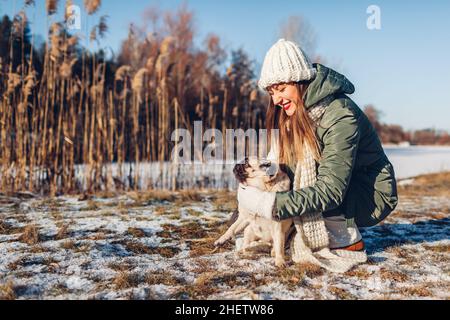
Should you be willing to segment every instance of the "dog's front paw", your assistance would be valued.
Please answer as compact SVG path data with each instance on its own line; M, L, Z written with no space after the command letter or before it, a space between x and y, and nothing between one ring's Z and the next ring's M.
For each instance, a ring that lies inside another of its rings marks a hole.
M227 240L225 240L221 238L220 238L214 242L214 246L217 247L223 246L226 241Z
M285 267L285 262L283 258L277 258L276 260L275 258L275 263L276 267L283 268L281 267Z

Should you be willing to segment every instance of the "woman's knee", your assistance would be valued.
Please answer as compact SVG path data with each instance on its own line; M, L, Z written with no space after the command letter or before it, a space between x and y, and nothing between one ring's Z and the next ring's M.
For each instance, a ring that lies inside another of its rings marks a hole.
M384 210L379 210L378 208L371 212L360 212L355 215L355 222L358 227L372 227L377 225L387 218L392 211L394 211L389 208L385 208Z

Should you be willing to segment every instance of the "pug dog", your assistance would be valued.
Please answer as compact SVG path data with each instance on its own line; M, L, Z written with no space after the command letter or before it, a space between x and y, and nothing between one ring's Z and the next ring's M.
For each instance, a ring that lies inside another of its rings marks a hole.
M220 246L244 230L243 244L240 251L244 252L256 242L272 245L271 255L275 258L275 265L279 267L284 266L285 262L284 254L286 238L290 229L293 224L293 219L289 219L281 221L270 220L265 218L259 217L247 211L238 205L238 218L220 238L215 243L216 246ZM244 186L255 187L263 191L276 192L287 191L291 189L291 182L285 171L283 171L284 166L265 160L259 160L256 158L246 158L244 162L235 166L233 172L240 183Z

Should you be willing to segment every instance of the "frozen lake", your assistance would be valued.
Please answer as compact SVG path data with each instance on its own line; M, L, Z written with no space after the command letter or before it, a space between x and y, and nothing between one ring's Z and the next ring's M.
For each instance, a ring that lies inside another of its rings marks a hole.
M184 189L225 189L234 190L238 187L233 172L233 164L222 165L218 164L203 164L175 165L169 162L141 162L137 166L133 163L124 163L120 165L116 163L108 164L102 167L101 172L102 179L110 181L107 188L103 182L102 188L115 189L118 183L126 189L138 185L140 189ZM405 179L423 174L450 171L450 147L424 146L398 147L394 146L384 146L385 152L394 166L397 179ZM93 179L96 171L90 171L86 165L75 165L75 182L85 191L87 187L86 179L90 173ZM35 168L35 174L39 174L39 170Z
M394 147L386 146L383 148L394 167L397 179L402 179L429 173L433 173L450 170L450 147L428 146L395 147Z
M206 164L184 165L174 166L172 163L166 162L164 163L140 163L137 168L131 163L123 164L122 169L116 164L107 166L115 177L119 176L120 171L122 171L122 177L127 177L131 171L133 172L138 171L138 183L141 188L171 189L175 182L178 189L204 188L221 189L227 189L232 190L238 187L233 172L234 164L222 165ZM450 147L419 146L401 147L385 146L384 148L387 155L394 167L397 179L404 179L423 174L440 172L450 170ZM84 166L80 166L77 171L77 178L83 181L86 175L86 171ZM128 179L122 179L124 184L128 186Z

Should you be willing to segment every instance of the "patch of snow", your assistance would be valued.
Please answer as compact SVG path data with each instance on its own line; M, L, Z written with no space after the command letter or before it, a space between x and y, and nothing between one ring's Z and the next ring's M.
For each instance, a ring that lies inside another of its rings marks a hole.
M92 287L92 282L86 279L76 276L71 276L65 281L66 285L69 290L86 290L90 287Z

